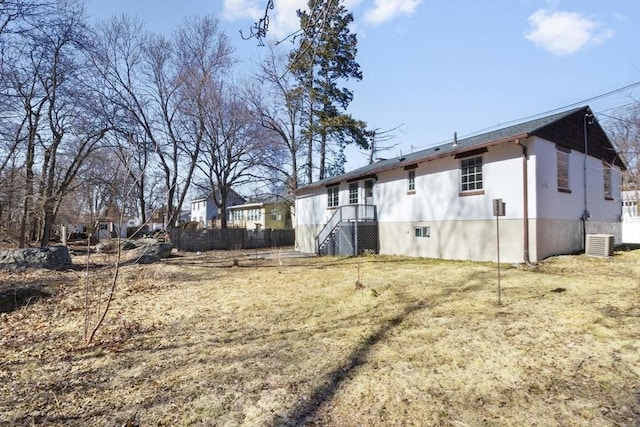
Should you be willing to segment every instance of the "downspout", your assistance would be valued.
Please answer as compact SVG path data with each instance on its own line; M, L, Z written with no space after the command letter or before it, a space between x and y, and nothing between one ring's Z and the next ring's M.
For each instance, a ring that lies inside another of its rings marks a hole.
M522 168L523 172L523 260L527 266L533 266L530 260L529 247L529 224L528 201L528 171L527 150L526 146L520 143L519 139L516 139L516 144L520 145L522 149L522 156L523 164Z
M586 222L590 215L588 210L587 191L587 164L588 148L587 125L587 119L592 119L593 115L589 112L587 112L584 117L583 123L584 139L584 148L583 171L583 175L584 209L581 218L582 223L583 245L583 250L586 251Z

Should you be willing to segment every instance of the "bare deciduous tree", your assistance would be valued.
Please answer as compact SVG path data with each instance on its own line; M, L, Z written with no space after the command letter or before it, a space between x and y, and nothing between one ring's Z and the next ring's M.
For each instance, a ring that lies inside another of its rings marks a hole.
M201 112L207 88L220 78L232 62L232 50L226 36L219 31L217 21L209 16L186 20L170 39L157 35L146 35L142 29L142 24L138 21L122 16L114 18L101 26L97 36L98 49L96 57L96 66L102 70L106 96L125 113L128 123L132 122L143 131L144 139L156 157L158 167L162 172L166 194L165 201L168 213L167 224L173 226L179 217L179 210L186 197L201 148L204 131Z
M204 109L205 138L199 168L206 178L207 185L212 191L212 196L221 216L222 228L226 227L226 211L228 200L232 190L245 184L264 179L255 173L271 146L269 138L265 134L262 127L258 124L253 113L248 107L248 102L240 95L238 88L230 88L226 90L220 88L212 94L207 104L208 108Z
M4 61L2 71L7 90L5 99L12 107L13 115L3 117L9 126L11 138L5 140L8 149L4 158L22 162L20 169L24 171L25 181L23 212L20 228L20 245L24 246L26 238L39 239L43 246L48 244L57 213L64 198L69 192L85 158L96 148L107 130L97 108L95 95L86 84L90 71L85 65L85 58L90 49L87 38L87 28L83 20L82 9L80 3L29 4L36 8L23 18L26 22L23 26L24 30L12 33L13 42L4 45L8 50L4 52L11 61Z
M263 62L257 78L261 85L251 88L249 99L260 123L272 137L274 145L270 155L262 161L262 166L271 171L285 186L286 190L290 193L297 189L301 179L299 158L303 153L303 141L299 129L299 125L303 111L303 94L296 86L290 74L286 72L287 66L286 58L279 57L272 48L269 55Z

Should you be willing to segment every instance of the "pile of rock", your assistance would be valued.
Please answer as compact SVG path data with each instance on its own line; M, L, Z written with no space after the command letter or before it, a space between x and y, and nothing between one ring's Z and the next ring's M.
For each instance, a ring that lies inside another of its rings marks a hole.
M168 258L171 254L173 247L172 243L164 242L157 242L159 243L154 243L137 247L134 251L135 256L134 261L139 264L148 264L153 263L158 261L162 258Z
M38 268L54 270L63 270L72 267L72 261L67 247L63 246L50 246L42 248L32 248L8 250L0 250L0 269L15 271L23 271L29 268Z

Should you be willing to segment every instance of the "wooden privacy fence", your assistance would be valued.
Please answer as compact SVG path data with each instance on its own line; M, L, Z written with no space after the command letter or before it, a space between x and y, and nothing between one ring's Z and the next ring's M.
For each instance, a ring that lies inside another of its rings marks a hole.
M269 229L257 230L250 230L238 228L226 228L224 229L207 229L189 230L173 229L169 231L170 240L174 247L180 251L192 252L214 250L230 250L249 249L271 247L293 246L295 242L295 233L293 229L281 230L273 230Z

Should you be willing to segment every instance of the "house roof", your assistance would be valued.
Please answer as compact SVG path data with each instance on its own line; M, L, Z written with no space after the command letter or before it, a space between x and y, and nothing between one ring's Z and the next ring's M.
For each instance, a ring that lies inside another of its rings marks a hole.
M229 189L227 196L228 201L235 202L240 201L244 202L245 200L243 196L242 196L233 189ZM211 191L207 194L202 194L195 198L190 200L190 204L192 204L203 201L212 200L213 198L213 191ZM217 198L220 198L220 192L218 188L215 189Z
M584 153L584 135L585 117L593 114L588 105L570 110L546 116L493 131L450 142L394 158L380 161L354 170L338 176L326 178L300 188L296 192L323 186L329 186L340 182L366 178L381 172L398 168L440 157L466 152L471 150L531 136L537 136L566 147ZM606 134L598 122L595 121L587 126L587 150L590 155L626 170L625 164L617 154Z
M247 203L240 205L236 205L228 207L229 210L239 210L259 207L259 208L276 205L291 205L290 201L282 199L278 200L280 201L252 202Z

